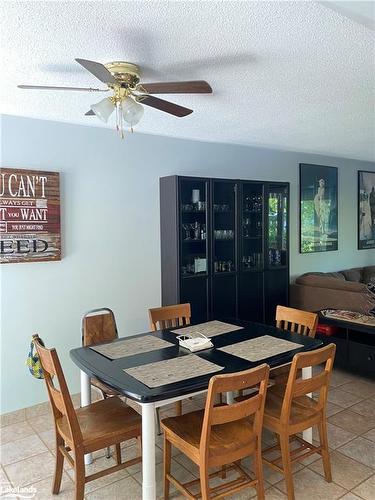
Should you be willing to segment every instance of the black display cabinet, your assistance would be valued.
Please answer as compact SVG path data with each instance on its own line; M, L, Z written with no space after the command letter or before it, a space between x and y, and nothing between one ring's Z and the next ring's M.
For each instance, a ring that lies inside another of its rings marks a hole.
M162 305L190 302L192 309L192 321L196 323L213 319L236 319L274 323L276 304L288 305L289 273L289 183L171 176L160 178Z

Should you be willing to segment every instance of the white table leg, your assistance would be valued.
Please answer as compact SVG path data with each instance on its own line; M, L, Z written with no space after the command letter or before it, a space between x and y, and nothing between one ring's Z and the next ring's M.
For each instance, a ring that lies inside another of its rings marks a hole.
M308 442L311 443L313 442L312 434L313 428L309 428L303 431L303 439ZM302 369L302 377L303 379L307 379L312 377L312 367L306 367ZM307 395L307 396L312 397L312 393L308 394Z
M87 406L91 404L91 387L90 378L85 372L81 370L80 375L81 373L81 407ZM85 463L86 465L91 464L93 460L92 458L92 454L86 454L85 457Z
M154 403L146 403L141 405L142 407L142 500L156 500L156 484L155 461L155 407Z

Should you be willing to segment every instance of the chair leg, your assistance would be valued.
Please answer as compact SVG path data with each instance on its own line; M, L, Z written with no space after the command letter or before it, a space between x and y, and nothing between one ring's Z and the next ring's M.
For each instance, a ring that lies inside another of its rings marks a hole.
M159 437L162 433L160 423L160 407L157 407L156 410L156 418L157 430L157 434Z
M167 478L167 474L170 474L171 464L171 445L170 441L168 441L165 434L164 435L164 488L164 500L168 500L169 498L169 490L170 484L168 479Z
M116 446L116 460L118 465L120 465L122 463L121 450L121 443L117 443Z
M257 446L256 451L254 457L254 468L257 481L257 487L256 485L257 495L257 500L265 500L264 483L263 472L262 457L261 442L261 438L259 437L257 442Z
M318 429L319 433L320 443L322 447L322 451L321 452L323 464L325 478L327 482L332 482L332 478L330 458L328 442L327 431L327 426L325 416L322 421L318 425Z
M181 416L182 414L182 401L180 400L176 402L176 416Z
M201 465L200 468L200 478L201 494L202 500L209 500L210 496L209 480L209 476L208 471L205 465Z
M294 487L293 482L291 460L290 456L289 435L280 435L280 444L283 468L288 500L295 500L294 491Z
M59 449L59 445L64 445L64 441L60 435L56 432L56 445L55 468L55 473L54 477L52 493L57 494L59 493L61 484L63 469L64 460L64 456Z
M75 451L74 471L75 481L75 500L83 500L84 496L85 486L85 474L84 453Z

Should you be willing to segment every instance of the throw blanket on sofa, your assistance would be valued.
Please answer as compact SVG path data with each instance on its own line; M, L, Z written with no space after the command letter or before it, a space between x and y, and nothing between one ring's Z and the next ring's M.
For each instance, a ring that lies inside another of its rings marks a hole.
M326 317L333 319L345 321L375 327L375 317L363 314L356 312L345 310L341 310L327 309L320 312Z

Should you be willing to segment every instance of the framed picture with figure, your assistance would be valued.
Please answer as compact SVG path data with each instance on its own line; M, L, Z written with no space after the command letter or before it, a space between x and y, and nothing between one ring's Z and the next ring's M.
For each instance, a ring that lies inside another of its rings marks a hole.
M338 169L334 167L310 164L300 164L300 253L307 253L333 251L338 250Z
M375 249L375 172L367 171L358 171L358 249Z

